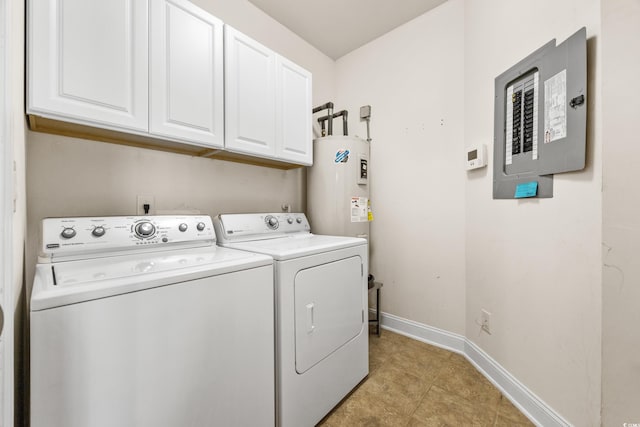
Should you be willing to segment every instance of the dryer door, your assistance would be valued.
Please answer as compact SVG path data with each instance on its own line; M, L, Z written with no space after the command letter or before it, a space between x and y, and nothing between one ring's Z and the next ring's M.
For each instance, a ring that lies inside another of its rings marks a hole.
M294 284L295 302L296 372L302 374L345 344L362 331L364 320L362 259L358 256L354 256L302 270L297 273Z

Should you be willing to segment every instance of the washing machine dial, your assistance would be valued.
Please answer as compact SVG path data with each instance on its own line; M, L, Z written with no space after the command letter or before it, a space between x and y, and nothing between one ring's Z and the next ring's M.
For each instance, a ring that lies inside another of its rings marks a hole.
M298 217L297 216L296 221L299 225L300 224L302 223L302 218Z
M61 237L65 239L70 239L76 236L76 230L70 227L67 227L63 229L61 233Z
M265 218L265 222L268 228L272 229L273 230L277 229L279 227L279 223L278 219L275 216L269 215L266 217Z
M202 231L204 230L206 226L205 225L203 222L199 222L196 226L196 227L198 231Z
M289 224L293 224L294 220L293 222L293 218L289 218L291 217L287 218L287 223Z
M188 227L186 223L181 223L178 228L179 230L179 231L183 232L187 231Z
M92 231L92 235L95 237L102 237L106 232L105 228L102 226L96 226Z
M156 231L155 226L150 222L146 221L138 223L135 227L135 231L136 235L140 238L148 238L152 236L155 232Z

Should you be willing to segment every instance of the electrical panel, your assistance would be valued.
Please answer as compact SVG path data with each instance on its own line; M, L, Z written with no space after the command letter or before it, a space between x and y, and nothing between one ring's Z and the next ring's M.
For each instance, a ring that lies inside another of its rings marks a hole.
M586 141L586 98L587 94L586 55L586 29L582 28L558 46L554 39L503 73L495 79L494 167L493 188L493 199L503 199L527 197L553 197L553 174L584 169L585 165Z

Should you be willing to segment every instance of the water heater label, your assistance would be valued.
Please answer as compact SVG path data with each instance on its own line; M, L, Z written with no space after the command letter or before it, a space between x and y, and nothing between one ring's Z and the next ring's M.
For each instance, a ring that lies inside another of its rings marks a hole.
M341 149L336 152L335 159L335 163L347 163L349 157L350 151L347 149Z
M351 197L350 210L351 222L368 222L368 198L364 197Z

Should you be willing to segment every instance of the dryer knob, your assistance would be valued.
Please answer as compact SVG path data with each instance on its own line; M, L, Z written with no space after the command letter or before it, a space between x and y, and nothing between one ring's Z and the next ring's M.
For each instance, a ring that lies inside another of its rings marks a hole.
M293 224L293 219L291 218L287 218L288 225L289 224Z
M105 228L101 226L98 226L94 228L92 232L92 235L96 237L102 237L105 233L106 232Z
M179 228L179 231L184 232L188 229L188 227L186 223L181 223L178 228Z
M136 235L142 238L144 238L152 236L155 232L155 227L152 223L148 222L141 222L135 226L135 231Z
M300 224L302 223L302 218L298 217L297 219L296 217L296 221L299 225Z
M61 237L65 239L70 239L76 236L76 232L75 229L68 227L66 228L64 228L61 233Z
M203 222L199 222L196 227L198 231L203 231L205 228L205 224Z
M269 228L274 230L278 228L279 224L278 219L275 217L271 215L270 215L265 218L265 221L268 227Z

